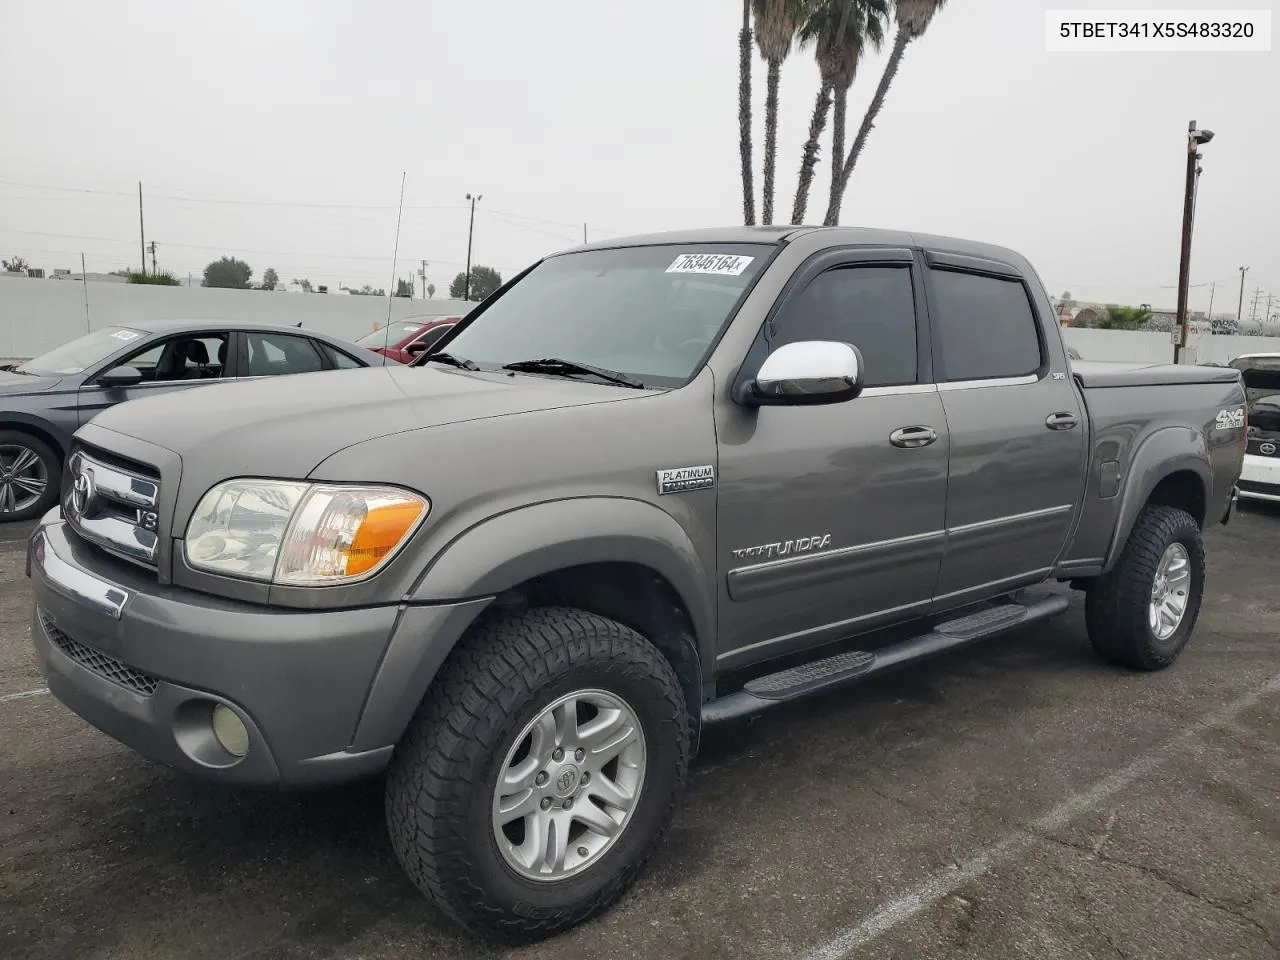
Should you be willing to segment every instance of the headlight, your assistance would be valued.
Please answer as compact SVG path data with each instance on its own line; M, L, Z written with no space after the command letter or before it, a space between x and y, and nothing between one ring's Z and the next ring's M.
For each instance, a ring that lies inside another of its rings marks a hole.
M421 496L398 488L335 485L271 480L229 480L210 489L200 501L188 525L185 538L186 559L192 567L222 574L286 585L321 585L345 582L371 575L391 558L429 511L429 502Z

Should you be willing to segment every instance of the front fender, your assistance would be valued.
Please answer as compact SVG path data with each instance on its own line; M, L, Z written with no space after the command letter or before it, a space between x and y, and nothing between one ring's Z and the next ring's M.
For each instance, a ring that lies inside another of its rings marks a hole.
M1212 475L1209 454L1202 434L1188 427L1164 427L1148 435L1135 451L1128 469L1128 477L1123 489L1116 524L1104 564L1104 572L1110 571L1118 560L1138 516L1158 483L1172 474L1185 471L1193 474L1199 479L1206 504L1209 503L1212 486Z
M701 644L715 635L710 575L688 534L670 514L641 500L612 497L585 497L553 501L516 509L481 522L455 539L437 555L409 595L410 603L428 603L496 595L534 577L560 569L593 563L623 562L647 566L666 579L682 599Z
M534 577L560 569L591 563L623 562L644 565L665 578L678 593L690 615L699 648L714 642L714 624L708 577L691 539L671 516L654 506L634 499L595 497L560 500L519 508L483 521L454 539L433 560L411 591L373 682L352 741L352 750L365 751L397 742L449 653L496 595ZM707 663L705 648L698 650L698 658Z

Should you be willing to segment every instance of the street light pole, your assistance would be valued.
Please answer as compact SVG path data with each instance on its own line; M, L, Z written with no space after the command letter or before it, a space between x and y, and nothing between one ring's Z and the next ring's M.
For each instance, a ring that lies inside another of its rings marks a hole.
M472 242L473 238L475 204L482 199L482 195L473 195L467 192L466 199L470 201L470 220L468 236L468 244L464 282L464 300L469 301L471 273Z
M1187 346L1189 322L1188 311L1189 275L1193 224L1199 174L1201 169L1198 165L1200 158L1199 147L1212 139L1214 135L1210 130L1197 130L1196 122L1191 120L1188 129L1186 168L1177 305L1178 338L1175 344L1174 363L1181 363Z

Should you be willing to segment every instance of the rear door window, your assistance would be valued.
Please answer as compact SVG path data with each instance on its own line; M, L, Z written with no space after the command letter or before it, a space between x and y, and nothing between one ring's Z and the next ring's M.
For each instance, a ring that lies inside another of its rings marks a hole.
M930 273L933 302L932 318L941 347L940 380L952 382L1021 377L1036 373L1042 364L1042 350L1038 326L1025 286L1018 280L944 269L933 269Z

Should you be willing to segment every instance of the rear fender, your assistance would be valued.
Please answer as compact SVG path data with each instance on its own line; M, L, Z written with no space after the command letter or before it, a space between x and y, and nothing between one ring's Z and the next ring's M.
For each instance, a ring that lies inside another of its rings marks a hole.
M1209 504L1212 485L1210 459L1203 435L1187 427L1166 427L1150 434L1135 451L1128 470L1128 477L1123 489L1117 522L1104 564L1104 574L1113 568L1125 546L1138 516L1158 484L1167 477L1179 472L1190 472L1199 479L1205 503Z

